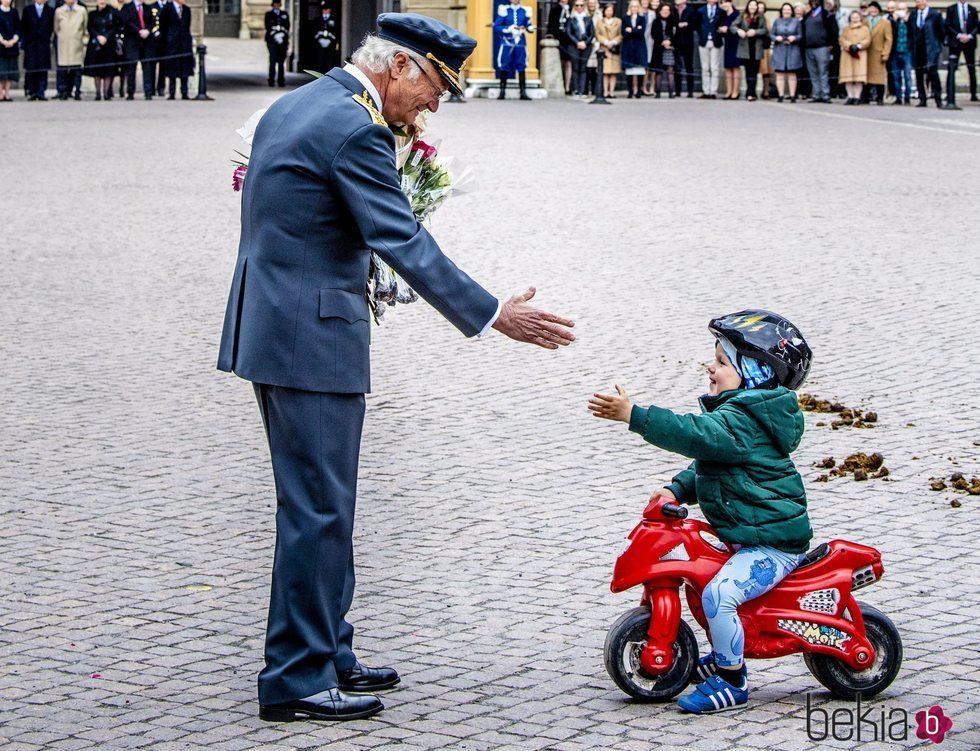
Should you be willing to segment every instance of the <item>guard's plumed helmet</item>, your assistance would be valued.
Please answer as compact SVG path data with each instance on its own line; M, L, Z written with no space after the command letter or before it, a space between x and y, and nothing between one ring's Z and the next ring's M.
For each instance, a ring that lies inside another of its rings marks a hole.
M712 333L729 341L740 355L753 358L772 367L779 384L794 390L803 384L809 374L812 358L812 352L798 329L787 319L770 311L749 309L711 320L708 327Z

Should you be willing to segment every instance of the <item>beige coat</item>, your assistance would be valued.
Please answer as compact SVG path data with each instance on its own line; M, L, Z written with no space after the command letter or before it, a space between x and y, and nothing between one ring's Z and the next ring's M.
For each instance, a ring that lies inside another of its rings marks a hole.
M57 65L62 66L81 66L84 62L85 50L89 40L87 28L87 10L76 2L72 9L66 4L56 9L54 16L54 32L57 36Z
M603 74L618 74L622 72L619 52L615 53L610 52L608 44L617 48L622 42L622 20L615 16L611 18L602 18L596 25L596 38L600 45L600 49L605 50L605 56L603 64Z
M867 25L860 24L856 27L848 25L840 34L840 45L841 49L839 82L843 84L848 83L867 83L868 71L869 50L871 39L871 35ZM859 58L854 58L848 51L853 44L860 44Z
M886 17L879 15L880 19L871 34L867 71L867 83L874 85L883 85L887 83L887 74L886 63L893 46L893 36L892 25Z

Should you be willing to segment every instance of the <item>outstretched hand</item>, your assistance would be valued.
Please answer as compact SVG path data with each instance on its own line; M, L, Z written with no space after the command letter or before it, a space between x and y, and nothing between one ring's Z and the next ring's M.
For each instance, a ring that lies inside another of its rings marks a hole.
M572 320L546 312L528 304L529 300L535 295L536 290L533 286L523 293L512 297L502 305L500 314L493 325L494 329L517 341L535 344L548 349L556 349L560 346L566 346L576 339L568 328L575 326Z
M629 422L631 413L632 405L627 393L618 383L615 387L617 392L616 396L595 393L589 402L588 407L595 417L618 421Z

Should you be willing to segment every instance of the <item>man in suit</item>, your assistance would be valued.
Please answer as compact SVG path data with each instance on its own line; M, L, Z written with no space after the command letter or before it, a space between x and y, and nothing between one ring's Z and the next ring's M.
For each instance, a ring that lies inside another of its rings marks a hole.
M44 2L34 1L24 8L21 18L21 41L24 51L25 93L29 101L46 101L47 76L51 66L51 46L54 24L54 10Z
M947 109L960 109L955 103L955 74L961 53L965 59L969 78L971 102L978 102L975 66L977 43L977 34L980 29L977 10L965 0L959 0L947 8L945 25L949 53L947 73Z
M176 80L180 80L181 99L189 100L189 78L194 72L193 38L191 32L191 9L187 7L184 0L173 0L164 4L160 14L161 42L162 55L166 58L160 66L169 81L169 89L168 100L174 100L176 92Z
M124 62L122 67L125 72L127 88L127 100L133 100L136 87L136 63L140 60L145 100L151 100L156 90L156 68L153 59L156 55L159 36L159 7L155 2L151 5L144 3L140 0L133 0L121 8L120 13L125 36L124 43Z
M801 44L804 51L805 62L812 84L813 102L831 104L830 70L834 49L838 47L839 27L835 14L824 9L819 0L809 0L811 9L803 19Z
M272 0L271 10L267 11L264 18L265 28L265 39L269 55L269 64L268 85L273 88L278 80L279 87L285 87L285 79L284 64L287 54L289 40L290 20L287 12L282 9L282 0Z
M718 7L718 0L708 0L706 5L699 9L698 27L699 53L702 77L702 99L716 99L718 90L723 53L724 35L718 31L718 27L723 24L724 14Z
M677 69L682 81L686 86L687 94L690 99L694 96L695 80L696 76L693 64L695 42L694 35L698 25L698 10L683 0L678 0L675 6L677 17L677 21L674 44L677 60Z
M353 627L345 620L354 592L352 536L361 427L370 380L370 316L366 290L371 250L394 268L416 291L466 336L483 335L493 328L514 339L554 350L571 342L570 321L529 306L534 288L502 304L451 262L413 215L395 167L394 137L387 124L413 123L422 110L436 111L448 91L460 94L459 72L476 41L433 19L415 14L388 13L378 17L378 34L369 36L348 65L278 99L262 117L255 132L243 196L240 246L223 328L218 367L252 381L269 444L278 501L276 546L263 670L258 679L260 717L269 721L353 719L372 715L384 707L373 692L395 686L400 678L393 668L368 668L359 663L353 649Z
M938 70L945 34L945 24L940 13L928 6L927 0L916 0L916 10L911 17L911 46L913 65L915 69L916 84L920 101L917 107L927 107L926 79L938 107L943 108L941 88Z

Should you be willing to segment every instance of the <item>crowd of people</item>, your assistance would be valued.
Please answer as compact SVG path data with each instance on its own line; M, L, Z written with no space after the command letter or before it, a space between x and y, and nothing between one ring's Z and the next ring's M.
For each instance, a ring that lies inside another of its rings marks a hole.
M22 51L25 95L29 101L45 101L54 47L57 99L82 99L82 76L94 78L96 100L112 100L118 79L118 96L131 100L135 98L137 64L141 67L144 98L165 95L171 100L176 98L178 82L181 99L189 99L188 82L195 69L193 39L191 33L191 11L182 0L113 0L97 0L91 9L81 0L59 0L55 6L34 0L20 13L12 7L11 0L0 0L0 102L10 102L10 86L19 81Z
M599 4L598 0L560 0L549 12L548 35L558 41L567 96L602 96L615 99L619 77L625 75L628 98L695 95L705 99L773 98L795 102L799 97L824 104L839 96L850 106L867 103L909 105L915 89L920 107L926 107L930 95L940 108L957 109L955 75L962 57L968 71L970 100L977 103L975 63L979 27L977 9L964 0L956 1L942 13L928 6L928 0L914 0L914 5L888 0L884 9L878 0L861 0L860 8L847 12L833 0L808 0L808 5L783 1L770 21L764 0L749 0L739 9L734 0L710 0L696 8L684 0L632 0L624 17L618 17L614 3ZM947 77L945 99L939 75L945 48Z

